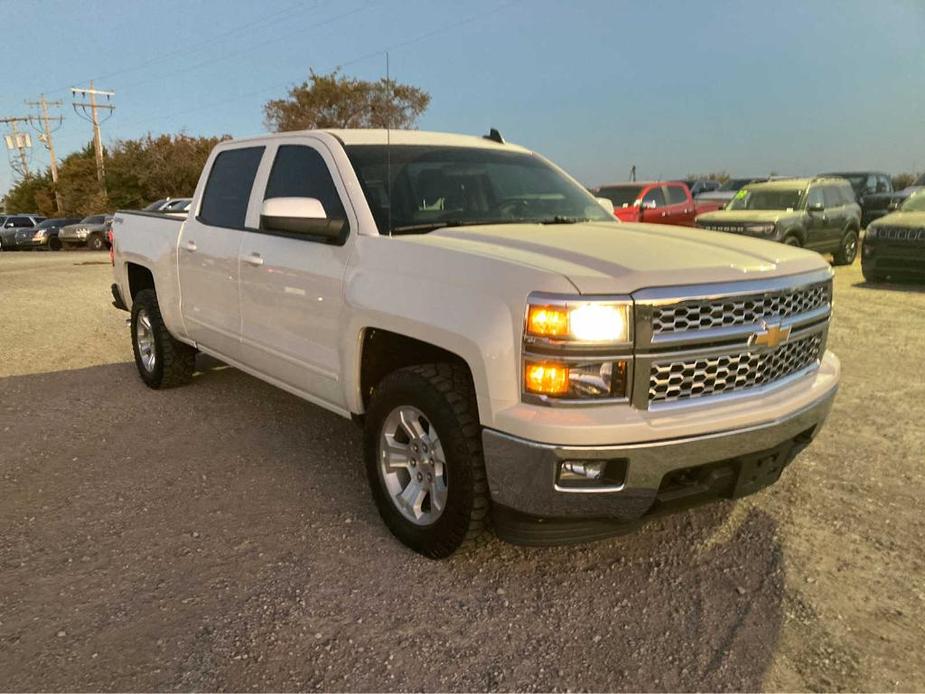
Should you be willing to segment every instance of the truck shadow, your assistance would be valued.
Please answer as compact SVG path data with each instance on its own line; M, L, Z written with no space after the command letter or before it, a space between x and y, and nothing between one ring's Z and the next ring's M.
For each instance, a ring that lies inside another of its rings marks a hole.
M208 358L199 360L200 374L190 388L153 392L142 386L131 363L0 379L3 421L0 427L0 520L6 527L0 548L1 678L11 689L66 689L78 681L87 689L140 689L553 690L760 690L781 630L784 560L773 517L748 502L722 503L654 521L636 533L589 545L535 549L511 546L489 537L445 562L428 561L406 550L384 529L370 498L361 459L361 433L355 425Z

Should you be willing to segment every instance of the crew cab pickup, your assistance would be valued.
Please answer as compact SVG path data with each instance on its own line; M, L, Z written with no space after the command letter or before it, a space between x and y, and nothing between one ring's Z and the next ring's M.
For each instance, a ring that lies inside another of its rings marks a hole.
M498 536L513 542L540 544L587 540L703 500L744 496L776 481L787 464L814 438L830 410L839 380L839 360L825 348L832 302L832 269L815 253L758 239L665 226L619 222L575 180L536 153L506 142L495 131L487 138L422 132L331 130L294 132L220 143L210 155L185 220L121 210L113 222L114 303L131 311L130 332L139 377L154 390L191 382L197 349L363 426L364 459L372 494L384 522L401 541L428 557L445 557L479 534L491 518Z

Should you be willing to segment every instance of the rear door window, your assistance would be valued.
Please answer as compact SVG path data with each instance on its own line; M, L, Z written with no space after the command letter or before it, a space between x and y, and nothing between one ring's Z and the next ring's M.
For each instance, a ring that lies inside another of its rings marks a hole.
M666 203L662 189L660 186L651 189L646 193L642 200L642 205L646 207L664 207Z
M687 203L687 194L683 187L679 185L671 185L666 186L667 194L667 201L669 205L682 204Z
M243 230L251 192L258 168L264 151L264 147L248 147L226 150L218 154L214 161L203 195L198 221L208 225Z

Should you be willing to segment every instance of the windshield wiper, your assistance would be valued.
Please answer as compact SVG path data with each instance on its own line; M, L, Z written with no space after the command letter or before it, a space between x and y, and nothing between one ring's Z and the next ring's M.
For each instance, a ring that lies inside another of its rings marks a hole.
M583 222L592 221L587 217L578 217L559 215L555 215L555 216L537 221L537 223L545 225L556 224L573 224Z
M514 224L524 223L526 220L514 219L488 219L484 220L442 220L425 223L393 227L390 233L402 233L425 232L448 227L478 226L483 225Z

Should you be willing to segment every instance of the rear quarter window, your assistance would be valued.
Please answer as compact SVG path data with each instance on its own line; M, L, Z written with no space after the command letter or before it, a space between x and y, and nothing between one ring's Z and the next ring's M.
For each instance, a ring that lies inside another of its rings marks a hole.
M244 229L249 199L259 165L264 151L264 147L250 147L221 151L214 160L204 192L199 214L199 221L207 225L239 229Z

